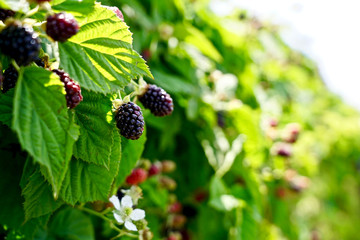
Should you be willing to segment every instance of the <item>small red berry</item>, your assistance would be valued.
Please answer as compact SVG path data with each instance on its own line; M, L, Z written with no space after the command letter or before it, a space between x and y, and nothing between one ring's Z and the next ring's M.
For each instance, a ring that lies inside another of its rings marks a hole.
M162 169L161 163L157 162L159 163L153 163L150 167L148 171L148 173L149 177L152 176L156 175L160 173Z
M292 155L292 146L290 144L282 142L278 142L274 144L271 149L271 153L272 155L276 155L284 157L291 157Z
M139 184L143 182L147 179L148 175L147 171L141 168L135 168L130 175L126 178L126 182L131 185L135 185Z
M286 189L284 187L280 187L276 189L275 193L276 197L280 199L284 199L286 195Z
M167 210L171 213L180 213L182 210L182 204L180 202L176 202L172 204L168 207L170 208Z
M113 6L108 6L102 5L102 7L104 7L108 9L109 10L113 11L120 20L124 21L124 17L122 13L117 7Z
M282 137L283 141L290 143L295 143L297 140L299 136L299 134L301 130L301 126L297 123L290 123L285 126L284 132Z
M66 93L67 106L71 109L76 107L83 99L81 92L80 85L70 78L69 74L63 71L64 70L54 69L53 72L57 74L60 78L60 79L64 84L65 89Z
M172 214L174 215L170 215L168 219L168 224L171 228L180 229L184 226L187 220L187 219L184 215L180 214Z

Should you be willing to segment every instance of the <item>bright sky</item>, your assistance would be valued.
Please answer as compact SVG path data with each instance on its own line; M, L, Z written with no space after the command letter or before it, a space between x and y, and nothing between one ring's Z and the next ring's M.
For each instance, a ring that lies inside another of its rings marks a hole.
M257 16L261 19L268 20L276 24L283 26L281 33L284 39L290 46L303 52L312 59L317 62L321 73L326 83L331 90L339 95L348 103L360 109L360 0L270 0L213 0L213 8L222 15L232 11L233 7L236 6L247 9L249 14Z

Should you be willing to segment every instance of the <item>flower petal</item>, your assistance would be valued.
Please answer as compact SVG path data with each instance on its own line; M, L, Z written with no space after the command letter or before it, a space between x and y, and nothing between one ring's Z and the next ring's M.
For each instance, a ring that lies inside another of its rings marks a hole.
M130 221L125 221L125 227L129 230L133 231L137 231L137 227Z
M122 223L124 223L123 218L122 220L121 216L114 212L113 215L114 213L114 218L115 218L117 222Z
M134 209L130 215L130 218L135 221L137 221L145 218L145 211L140 209L135 209L135 211Z
M120 202L117 196L114 195L109 199L110 201L114 206L117 210L120 210Z
M133 205L133 204L132 200L130 196L124 196L121 200L121 206L124 207L130 207L130 209Z

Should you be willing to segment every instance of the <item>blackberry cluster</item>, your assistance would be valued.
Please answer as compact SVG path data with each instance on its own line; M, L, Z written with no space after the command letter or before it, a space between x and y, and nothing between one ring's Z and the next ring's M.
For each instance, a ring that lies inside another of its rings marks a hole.
M78 24L72 15L67 13L61 12L63 13L53 14L55 15L48 16L46 26L46 32L53 40L57 41L64 42L78 32L79 28Z
M2 88L2 92L4 93L11 89L15 87L18 78L18 74L19 75L17 71L13 66L14 65L10 65L5 71L3 75Z
M117 126L120 130L121 135L128 139L135 140L139 138L142 134L144 129L144 120L140 107L135 104L136 103L131 102L127 102L127 103L122 104L118 109L115 119L117 123Z
M53 72L57 74L60 78L60 79L64 84L66 93L67 107L71 109L76 107L83 99L82 95L81 94L81 90L79 84L74 81L74 80L70 78L69 74L63 71L64 70L54 69Z
M15 60L18 65L23 65L25 66L29 64L39 55L40 48L40 41L36 34L30 26L24 25L15 24L11 24L1 31L0 36L0 48L3 54L9 56Z
M1 21L5 21L7 18L12 17L15 15L15 12L11 10L7 9L4 9L0 8L0 19Z
M143 107L150 109L151 113L155 115L160 117L169 115L172 113L173 109L173 101L169 94L166 91L159 87L155 85L148 84L145 91L142 95L138 96L139 101L145 106Z

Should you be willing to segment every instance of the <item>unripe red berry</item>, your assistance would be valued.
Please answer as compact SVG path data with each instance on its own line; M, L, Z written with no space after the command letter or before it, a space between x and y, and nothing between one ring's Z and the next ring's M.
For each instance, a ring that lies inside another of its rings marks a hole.
M297 123L291 123L286 125L284 130L283 135L282 137L283 141L290 143L295 143L297 141L299 134L301 130L301 126Z
M182 210L182 204L180 202L176 202L172 204L168 207L170 208L167 210L171 213L180 213Z
M168 225L172 228L177 229L181 229L185 224L187 220L187 219L184 215L180 214L173 214L175 215L170 215L168 221Z
M155 162L157 163L153 163L150 167L148 171L148 172L149 177L152 176L156 175L160 173L161 173L162 169L162 166L160 162Z
M272 155L276 155L284 157L291 157L292 155L292 146L290 144L282 142L278 142L274 144L271 149L271 153Z
M124 17L122 13L118 8L119 7L112 6L108 6L102 5L102 7L104 7L108 9L109 10L113 11L120 20L124 21Z
M283 187L278 187L275 191L275 193L276 197L280 199L284 199L286 195L286 189Z
M130 175L126 178L126 182L131 185L136 185L141 183L145 181L146 180L148 175L146 170L145 170L141 168L135 168Z

